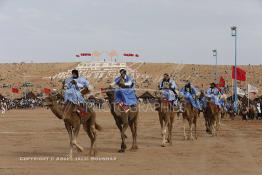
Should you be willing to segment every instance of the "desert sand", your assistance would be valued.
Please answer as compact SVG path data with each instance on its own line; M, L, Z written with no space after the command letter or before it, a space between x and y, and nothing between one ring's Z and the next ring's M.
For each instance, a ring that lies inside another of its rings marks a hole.
M68 137L62 121L58 119L48 109L37 109L35 110L16 110L8 111L4 117L0 117L0 133L1 137L0 154L0 175L39 175L54 174L59 175L108 174L118 175L127 174L186 174L203 175L207 174L218 175L257 175L262 174L262 134L261 121L242 121L239 119L234 120L224 119L220 130L217 137L212 137L206 134L204 128L203 117L201 116L198 122L198 139L193 141L183 140L182 119L177 117L175 121L175 127L173 131L173 146L160 147L161 141L160 126L156 112L142 112L139 117L138 142L139 149L135 152L129 151L123 154L117 152L120 145L120 135L115 125L113 118L109 112L97 112L97 120L104 130L98 133L97 147L98 151L95 161L87 158L90 143L88 137L81 128L80 135L78 141L85 149L83 153L74 152L74 156L80 160L62 160L67 156L69 148ZM131 147L131 134L128 130L128 146ZM98 160L100 159L112 159L110 160ZM53 157L56 160L49 160ZM39 160L29 160L34 158Z

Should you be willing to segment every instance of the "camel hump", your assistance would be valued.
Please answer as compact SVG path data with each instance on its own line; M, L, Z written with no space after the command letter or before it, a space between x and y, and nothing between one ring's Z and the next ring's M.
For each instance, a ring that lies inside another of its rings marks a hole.
M101 126L99 124L95 123L95 129L99 130L97 131L102 131L103 130Z

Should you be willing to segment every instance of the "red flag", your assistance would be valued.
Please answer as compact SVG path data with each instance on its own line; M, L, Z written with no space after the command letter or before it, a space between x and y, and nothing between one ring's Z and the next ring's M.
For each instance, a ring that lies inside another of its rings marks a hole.
M43 91L46 95L49 95L51 92L52 91L48 88L44 88Z
M216 87L219 91L220 93L222 91L219 85L219 84L214 85L216 86Z
M218 86L221 87L225 87L225 81L223 77L221 75L220 80Z
M19 93L19 90L18 89L13 87L11 91L13 92L11 93Z
M138 54L128 53L124 53L123 56L132 57L139 57L139 55Z
M242 69L237 67L236 69L237 73L236 71L237 75L236 79L242 81L246 81L246 71ZM232 66L232 79L235 79L235 66Z

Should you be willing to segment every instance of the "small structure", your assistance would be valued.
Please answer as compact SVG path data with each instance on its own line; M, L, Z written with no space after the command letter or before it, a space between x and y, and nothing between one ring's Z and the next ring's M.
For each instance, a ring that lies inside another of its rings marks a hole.
M25 97L27 98L25 99L36 99L38 97L32 92L28 92Z
M145 92L141 95L137 98L144 100L142 101L147 102L154 100L156 98L149 92L147 91Z

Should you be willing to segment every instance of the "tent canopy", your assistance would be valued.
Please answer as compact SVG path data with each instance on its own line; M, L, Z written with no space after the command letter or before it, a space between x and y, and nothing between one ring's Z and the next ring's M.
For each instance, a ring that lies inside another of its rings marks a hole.
M155 97L149 92L147 91L143 93L143 94L138 97L138 98L147 99L154 99Z

